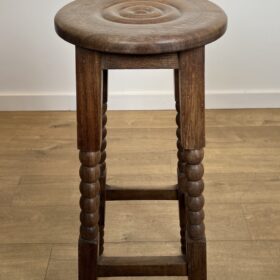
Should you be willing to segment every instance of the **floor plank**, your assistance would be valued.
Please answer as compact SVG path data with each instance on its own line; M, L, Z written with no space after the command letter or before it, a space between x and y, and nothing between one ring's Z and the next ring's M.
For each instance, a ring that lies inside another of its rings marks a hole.
M252 204L243 204L243 208L245 217L248 224L249 230L253 240L280 240L280 202L272 204L273 203L264 203L260 204L256 203Z
M19 187L20 180L20 176L8 177L2 176L4 177L0 177L0 194L1 192L0 199L0 205L5 206L10 206Z
M262 280L264 279L275 280L279 278L280 270L279 262L280 248L280 242L260 241L215 241L211 242L208 242L208 280L219 280L223 279L232 280L240 279L253 280Z
M0 279L41 280L77 279L77 252L76 245L79 223L78 156L76 145L76 119L75 112L0 112L0 127L1 131L0 144ZM208 268L210 280L229 279L279 280L280 248L280 174L280 109L262 109L260 110L207 110L206 115L206 125L207 145L204 163L205 168L206 228L208 243ZM108 183L132 187L153 185L155 188L176 183L176 140L175 111L108 111ZM175 201L131 202L108 202L107 209L105 235L105 254L118 255L178 254L179 246L178 206Z
M48 265L51 251L51 246L49 245L30 244L26 245L20 244L16 244L14 245L0 245L0 279L7 280L13 280L17 279L24 280L44 280Z
M213 280L230 279L228 280L244 279L255 280L272 279L277 280L280 272L279 260L280 254L280 242L264 241L209 241L207 250L208 252L208 279ZM47 280L58 280L67 279L72 280L77 279L77 268L76 264L77 260L76 245L70 244L66 245L58 245L53 247L51 260L47 276ZM123 256L152 255L176 255L178 252L179 244L175 242L163 243L136 242L132 243L108 243L106 247L105 255L110 256L114 256L119 255ZM163 277L167 280L176 279L186 279L183 277ZM148 279L144 277L140 278L133 277L124 278L119 277L118 279ZM150 279L157 280L162 279L162 277L154 277ZM109 280L114 278L105 278Z

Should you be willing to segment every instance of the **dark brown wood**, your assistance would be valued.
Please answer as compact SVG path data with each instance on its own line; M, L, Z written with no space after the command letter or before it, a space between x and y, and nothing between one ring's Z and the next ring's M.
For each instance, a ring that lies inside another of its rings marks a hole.
M107 77L107 69L102 73L102 67L104 61L102 54L77 47L77 105L78 143L81 165L80 171L81 183L80 187L81 193L81 223L79 247L79 280L96 280L98 275L103 276L125 276L186 275L188 270L190 280L206 280L206 246L203 220L204 216L203 208L204 200L202 193L204 185L202 180L203 172L203 167L201 163L203 158L203 148L205 144L204 125L204 47L179 53L179 69L175 71L175 92L177 115L176 120L177 124L178 170L178 186L173 186L166 189L145 189L139 188L127 189L106 185L106 143ZM149 258L120 258L98 259L98 245L102 256L104 239L105 209L105 200L137 200L158 199L178 199L179 203L182 251L186 258L181 258L179 263L170 263L172 258L167 258L169 262L163 262L163 258L156 258L156 260ZM128 60L124 59L123 64L118 60L119 65L128 65ZM99 197L101 187L101 204ZM103 80L103 95L102 92L102 78ZM135 62L139 59L135 57ZM99 210L101 214L99 219Z
M207 240L203 239L199 241L194 241L190 239L187 239L187 245L188 243L187 252L188 272L189 274L188 279L191 280L206 280L207 278L207 270L206 249L206 241Z
M106 185L106 200L108 201L123 200L176 200L178 199L177 190L177 186L164 187L161 189L156 189L151 186L149 189L141 187L127 188L120 187L116 186Z
M204 214L203 208L204 204L204 198L202 194L204 187L203 177L204 169L202 163L204 155L203 147L205 146L205 109L204 102L205 96L204 87L204 48L199 48L179 54L179 62L180 66L179 73L179 78L180 122L180 136L183 149L178 156L182 159L181 172L185 174L183 179L179 186L180 190L184 193L185 205L187 253L188 273L189 280L207 280L206 265L206 244L205 237Z
M102 113L103 111L102 120L102 140L101 149L100 172L100 185L101 189L100 194L100 205L99 212L100 216L99 221L99 255L102 255L104 250L104 238L105 218L105 210L106 192L105 187L106 189L106 175L107 171L106 166L106 152L107 140L106 142L107 131L106 127L107 121L107 116L106 112L107 112L108 89L108 70L103 70L103 104Z
M179 67L180 103L180 121L181 127L180 131L181 143L184 149L195 149L205 147L205 103L204 64L204 47L184 52L179 54Z
M184 154L184 148L182 147L180 134L181 135L180 128L181 130L180 119L180 103L179 74L179 70L174 70L174 84L176 108L176 121L177 127L176 131L177 141L177 156L178 160L177 169L177 180L178 196L179 214L180 230L180 234L181 250L184 255L186 254L186 241L185 237L186 229L186 214L185 199L185 195L181 188L185 184L186 178L184 170L185 170Z
M101 56L99 53L76 47L76 67L77 89L77 115L78 137L78 148L83 151L99 151L101 147L102 127L102 97L101 92L102 84L101 75L102 77L101 66Z
M79 270L78 274L79 280L93 280L97 279L97 257L98 259L97 248L98 246L96 242L91 243L80 238L79 240L78 247L78 266Z
M78 147L80 151L79 157L81 162L80 173L81 182L80 187L81 196L80 203L81 210L80 219L81 224L78 250L79 262L79 280L97 280L98 241L99 231L98 222L99 218L100 190L100 185L99 180L100 176L101 142L101 133L102 125L101 121L102 111L102 91L100 55L94 52L82 49L77 47L76 52L77 99L77 119L78 141Z
M136 69L134 68L141 69L178 69L178 57L177 53L168 54L148 55L126 55L108 54L106 52L103 56L102 67L105 69Z
M203 209L204 203L204 198L202 194L204 187L203 176L204 170L202 162L204 155L203 149L198 150L185 150L184 154L186 165L185 171L186 177L186 181L185 185L180 188L186 193L185 199L185 203L188 210L186 214L187 216L187 224L188 238L192 240L204 240L205 236L204 217L204 213Z
M67 41L76 45L77 109L78 147L80 151L80 160L81 222L79 244L79 280L96 280L98 276L186 276L188 271L189 280L206 280L206 248L203 205L204 201L202 193L204 188L202 159L205 142L205 128L204 113L205 109L204 82L204 51L205 45L219 38L226 30L227 18L223 10L209 1L187 0L128 1L118 0L85 0L72 2L60 10L55 17L55 27L58 34ZM178 185L165 188L123 188L106 185L106 135L108 84L108 69L174 69L175 93L177 116ZM182 257L148 257L106 258L102 256L104 248L105 200L175 200L179 201L180 229Z
M96 50L102 52L115 53L138 54L173 53L205 45L217 39L224 34L227 24L227 18L223 10L209 1L185 0L186 1L178 0L138 1L134 0L130 1L112 0L85 0L83 1L75 1L67 5L58 12L55 18L55 27L57 32L62 38L71 43L84 48Z
M186 276L187 274L186 259L182 256L163 257L157 256L155 257L101 257L98 263L98 273L100 277L110 277L133 276Z

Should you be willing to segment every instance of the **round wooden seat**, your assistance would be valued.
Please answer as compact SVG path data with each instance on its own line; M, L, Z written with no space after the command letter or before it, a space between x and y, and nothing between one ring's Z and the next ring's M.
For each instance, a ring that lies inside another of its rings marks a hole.
M211 2L204 0L78 0L67 5L58 12L55 19L55 25L57 33L64 39L69 42L84 48L91 49L103 52L130 54L150 54L175 52L189 49L205 45L219 38L225 32L227 23L227 18L223 10Z

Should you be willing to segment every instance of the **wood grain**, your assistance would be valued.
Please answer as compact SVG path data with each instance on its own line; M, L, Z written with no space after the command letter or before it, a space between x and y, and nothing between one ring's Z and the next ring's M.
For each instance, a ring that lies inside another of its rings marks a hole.
M149 188L145 187L130 187L126 188L117 186L110 185L106 185L106 193L107 199L108 201L121 200L177 200L178 198L177 189L177 185L163 187L162 189L157 189L152 186L149 186Z
M103 93L103 82L101 64L101 58L99 53L93 52L76 47L76 67L77 89L77 124L79 156L81 165L79 172L81 180L80 185L81 198L80 199L80 230L78 252L79 259L78 263L79 267L79 280L96 280L98 275L97 270L97 265L99 253L99 221L100 199L100 176L102 173L103 179L102 183L104 188L105 172L106 169L105 162L101 160L101 156L106 157L104 144L105 138L103 127L103 97L106 105L107 93Z
M107 0L103 1L99 0L93 1L88 0L84 1L75 1L62 8L57 14L55 18L55 24L56 32L66 41L84 48L96 50L101 52L129 54L145 54L168 53L180 51L197 47L207 44L217 39L223 35L227 26L227 18L223 10L209 1L183 0L167 0L135 1Z
M181 250L183 255L187 255L186 254L186 216L185 194L182 190L182 186L185 184L186 178L184 170L186 165L184 159L184 149L181 142L181 121L180 112L181 114L180 105L180 94L179 77L179 73L178 69L174 71L174 82L175 102L175 106L177 114L175 119L177 127L176 131L177 141L176 143L177 147L177 156L178 160L177 165L177 178L178 198L179 214L180 232Z
M104 250L104 239L105 217L105 212L106 204L105 206L106 198L106 192L105 188L106 186L107 174L106 159L107 155L106 151L107 143L106 136L107 138L107 130L106 126L107 122L107 112L108 90L108 71L104 69L103 74L103 83L102 88L103 92L102 113L102 135L101 152L100 163L99 161L100 167L100 196L99 219L99 255L103 255L102 254Z
M76 47L76 67L77 89L77 116L78 138L78 148L82 151L99 151L101 147L102 129L102 83L101 58L99 54L95 52L91 52L87 50Z
M252 204L242 204L245 218L249 228L251 237L254 240L279 240L280 222L279 224L280 210L280 206L279 202L277 203L264 203L260 204L256 203Z
M143 55L139 56L135 55L122 55L110 54L104 53L102 59L102 67L105 69L133 69L137 66L138 69L178 69L178 57L177 53L152 55Z
M204 47L201 48L180 53L179 58L179 75L180 109L180 129L181 143L184 149L202 149L205 145L205 97L204 58Z
M0 276L5 275L5 279L43 280L45 275L47 280L77 279L77 246L76 241L78 225L78 163L75 141L76 136L75 113L71 112L0 112L0 124L1 132L8 141L0 147L0 176L1 197L8 197L7 203L0 207L1 224L0 237ZM206 188L204 194L207 202L205 206L207 214L205 222L208 239L208 269L209 279L234 279L278 280L280 256L280 234L278 229L280 192L279 186L280 116L280 109L264 109L260 110L206 110L206 126L208 138L204 164L206 168L205 180ZM108 130L109 154L107 159L110 169L109 184L116 184L132 189L141 183L143 187L153 186L158 189L167 184L171 185L176 182L176 136L175 111L148 112L108 111ZM176 202L163 203L156 201L149 206L145 202L135 206L135 202L109 202L108 207L106 241L105 255L110 256L176 255L180 253L178 217ZM125 173L119 174L119 162L114 158L120 158L124 153L126 158L122 162L122 167L133 172L129 176ZM47 272L47 265L50 244L53 248ZM147 150L149 145L154 148L154 152ZM120 145L128 138L128 145ZM153 231L152 235L146 236L149 231ZM128 217L125 213L131 213Z
M101 257L99 261L98 268L98 272L100 277L107 277L136 276L187 276L186 259L182 256L165 256L161 257L157 256L155 257Z
M279 261L280 243L275 241L208 241L208 273L210 279L221 279L225 278L231 280L242 279L246 278L260 280L266 279L271 280L277 280L280 272ZM46 280L62 280L66 279L73 280L77 278L77 270L76 266L77 258L75 245L70 244L68 245L57 245L53 247L49 268ZM179 244L175 242L171 243L156 243L143 242L139 243L135 242L133 243L130 242L126 243L111 243L107 244L107 255L113 256L115 255L130 256L141 255L149 255L154 252L162 252L162 254L174 254L179 253ZM121 277L117 279L138 280L142 280L147 279L144 277L129 277L123 278ZM164 277L168 280L182 280L186 277ZM162 279L162 277L153 277L153 279L158 280ZM235 269L237 265L240 269ZM111 280L116 278L106 278Z
M33 280L43 280L46 274L46 272L50 258L52 245L42 244L24 244L4 245L0 244L0 278L7 280L21 279L26 280L28 279Z

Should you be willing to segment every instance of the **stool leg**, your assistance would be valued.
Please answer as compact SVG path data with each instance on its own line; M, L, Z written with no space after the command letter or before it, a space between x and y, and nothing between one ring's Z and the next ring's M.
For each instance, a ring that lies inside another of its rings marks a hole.
M181 143L184 150L182 154L185 164L184 171L186 180L182 186L182 190L185 194L185 201L186 211L185 211L187 227L186 233L187 247L187 256L189 280L207 280L206 265L206 244L203 207L204 205L204 199L202 193L204 188L204 184L202 178L204 171L202 163L204 154L203 149L205 145L205 120L204 92L205 88L204 83L204 47L203 47L180 53L179 58L179 73L180 95L180 133Z
M182 185L183 187L186 179L186 178L184 170L185 166L184 157L183 152L184 154L184 149L181 144L180 133L180 114L179 91L179 72L176 68L176 70L174 70L174 80L175 92L176 110L177 112L176 117L177 131L176 129L177 141L177 149L178 165L177 167L178 191L179 214L180 226L181 250L184 255L186 254L186 241L185 237L186 227L186 219L185 210L186 212L185 203L185 196L183 191L182 190Z
M101 144L102 128L102 80L101 61L100 54L96 52L87 50L77 47L76 50L76 65L77 87L77 119L78 141L78 147L80 151L80 160L81 164L80 171L80 176L81 180L80 187L81 196L80 203L81 211L80 218L81 224L78 250L79 264L79 280L97 280L98 242L99 230L98 223L99 219L100 189L99 179L100 175Z
M99 255L102 255L104 250L104 238L105 218L105 214L106 192L106 149L107 143L106 139L107 133L106 125L107 121L107 116L106 114L107 110L108 88L108 70L104 70L103 73L103 103L102 114L103 112L102 121L102 137L101 152L100 169L101 173L100 178L100 185L101 189L100 198L100 206L99 210L100 214L99 225L100 238L99 243Z

